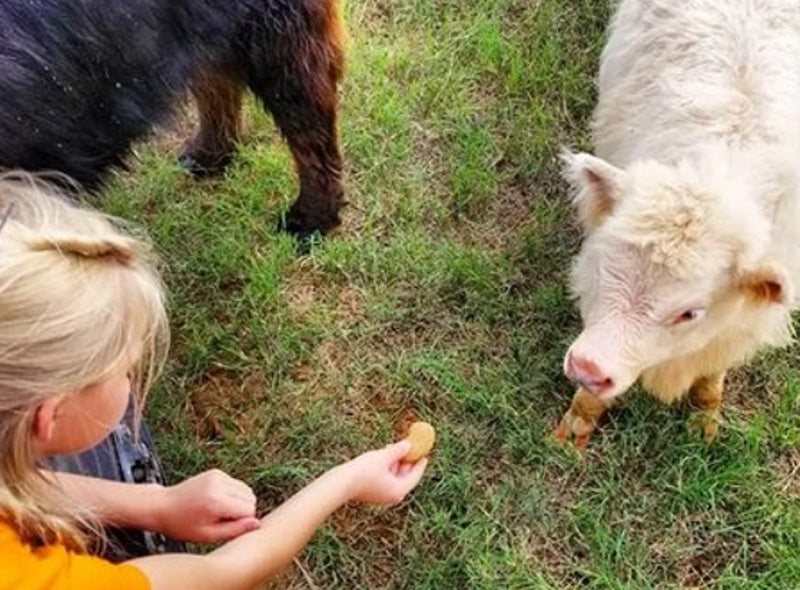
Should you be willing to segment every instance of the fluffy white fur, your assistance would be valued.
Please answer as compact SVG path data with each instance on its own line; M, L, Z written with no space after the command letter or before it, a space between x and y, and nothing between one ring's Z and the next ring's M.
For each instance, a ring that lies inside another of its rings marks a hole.
M569 351L596 364L615 383L602 397L613 399L639 378L650 392L669 403L679 398L700 378L717 376L748 359L764 346L786 344L791 338L791 311L797 307L800 278L800 4L795 0L621 0L611 26L611 34L601 58L598 101L593 127L596 155L566 154L567 172L577 190L575 202L587 235L573 271L573 286L580 305L585 328Z

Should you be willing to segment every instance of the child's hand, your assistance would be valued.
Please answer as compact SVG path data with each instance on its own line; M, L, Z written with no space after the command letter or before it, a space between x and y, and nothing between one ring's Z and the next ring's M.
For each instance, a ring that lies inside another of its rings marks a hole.
M342 466L353 480L352 499L357 501L385 505L398 504L419 482L427 465L427 457L413 464L406 464L401 462L411 447L411 442L403 440L380 449L365 453L346 463Z
M164 488L158 512L158 531L172 538L190 542L213 543L225 541L259 528L261 522L255 517L256 505L256 497L248 485L219 470L210 470L190 478L174 486Z

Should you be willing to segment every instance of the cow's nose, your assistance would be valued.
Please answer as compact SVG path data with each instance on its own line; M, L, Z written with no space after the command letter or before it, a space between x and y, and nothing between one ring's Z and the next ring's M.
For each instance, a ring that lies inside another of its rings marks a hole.
M594 361L574 355L570 353L567 360L566 367L566 375L569 379L595 395L599 395L611 389L614 385L614 381L603 372Z

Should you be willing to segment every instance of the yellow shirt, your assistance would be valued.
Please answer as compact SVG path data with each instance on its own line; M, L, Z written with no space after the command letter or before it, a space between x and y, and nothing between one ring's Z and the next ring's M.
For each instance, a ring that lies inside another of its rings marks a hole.
M16 532L5 523L0 520L0 590L150 590L149 581L139 569L132 565L116 565L97 557L70 552L63 545L53 545L37 548L33 548L23 543Z

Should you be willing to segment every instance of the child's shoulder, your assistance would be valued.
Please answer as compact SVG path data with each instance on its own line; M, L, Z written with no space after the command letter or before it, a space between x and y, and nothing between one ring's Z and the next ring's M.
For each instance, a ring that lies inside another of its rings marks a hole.
M35 548L23 542L15 530L7 523L0 519L0 588L13 588L17 590L64 590L70 588L80 588L84 590L97 590L111 588L124 588L128 590L149 590L150 586L143 573L134 566L113 564L98 557L71 552L65 546L58 544Z

